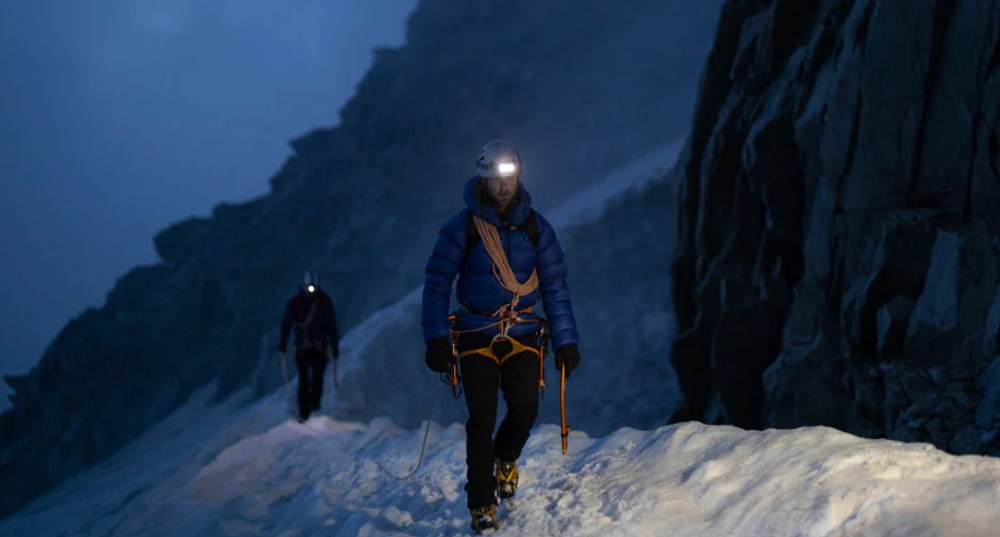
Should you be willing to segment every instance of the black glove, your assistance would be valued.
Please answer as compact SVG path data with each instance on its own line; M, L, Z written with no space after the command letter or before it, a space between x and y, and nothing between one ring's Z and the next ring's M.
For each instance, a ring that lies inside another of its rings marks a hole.
M581 358L577 345L574 343L569 343L563 345L556 350L555 357L555 363L557 370L562 369L564 363L566 368L565 375L567 379L571 376L571 371L578 366Z
M425 361L428 367L433 371L441 373L446 373L450 372L454 358L452 352L451 346L446 338L439 337L428 340L425 355Z
M286 343L279 343L279 344L277 347L278 352L281 353L285 353L286 351Z

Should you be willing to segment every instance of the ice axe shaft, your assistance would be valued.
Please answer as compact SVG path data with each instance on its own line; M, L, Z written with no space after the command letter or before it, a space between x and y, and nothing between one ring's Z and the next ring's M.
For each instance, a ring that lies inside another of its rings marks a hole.
M289 379L287 371L285 352L280 352L281 358L281 364L284 382L286 390L287 395L290 402L294 401L293 400L291 388L289 383Z
M455 328L455 324L457 320L457 315L451 312L448 317L451 334L451 372L449 378L443 379L450 385L454 399L461 398L462 392L460 385L460 377L458 373L458 361L457 336L458 332Z
M453 361L451 367L451 372L447 381L450 386L452 390L453 397L456 399L460 398L462 393L460 385L460 378L458 374L458 365L456 361Z
M566 454L568 450L568 437L570 430L567 424L566 405L566 367L564 362L561 368L560 399L561 429L561 435L562 453Z

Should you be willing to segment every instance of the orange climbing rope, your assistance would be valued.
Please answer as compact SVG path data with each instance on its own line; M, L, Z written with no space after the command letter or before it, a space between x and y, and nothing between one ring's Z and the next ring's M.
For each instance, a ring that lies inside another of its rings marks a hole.
M544 321L536 318L522 318L521 314L533 313L533 306L518 311L516 308L520 298L537 290L539 283L538 270L533 270L527 281L523 283L519 282L510 265L503 247L497 228L476 215L472 215L473 220L487 253L493 262L493 273L500 285L512 293L512 300L491 313L480 312L485 316L497 319L496 321L473 329L459 330L456 325L457 316L453 313L449 315L452 349L456 361L453 365L450 381L453 387L458 384L457 361L469 355L478 354L490 358L500 366L511 357L524 352L536 353L540 361L540 372L539 387L545 389L544 372L544 338L546 330ZM498 326L498 332L487 347L466 350L459 353L457 347L458 335L483 331ZM515 323L541 323L539 342L539 348L530 347L509 336L509 330ZM507 342L511 347L502 356L498 356L494 349L494 343Z
M519 313L516 309L521 297L529 294L537 290L539 283L537 270L533 270L527 281L523 283L519 282L506 256L497 228L476 215L472 215L475 226L483 242L484 247L493 262L493 275L501 285L513 294L511 302L500 307L493 315L499 319L500 332L506 338L510 327L515 323Z

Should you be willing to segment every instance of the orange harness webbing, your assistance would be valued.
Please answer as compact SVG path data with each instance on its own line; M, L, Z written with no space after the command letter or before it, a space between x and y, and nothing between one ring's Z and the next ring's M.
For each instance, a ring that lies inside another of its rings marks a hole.
M465 357L478 354L494 361L498 366L502 366L508 359L520 353L527 352L535 353L539 359L539 388L545 388L544 367L545 345L543 336L538 348L525 345L515 338L499 333L492 338L488 346L459 352L457 348L459 334L478 332L497 325L501 322L474 329L460 330L456 328L457 315L449 313L449 321L451 329L452 353L459 360ZM511 346L511 350L501 357L496 356L492 347L494 343L502 340L509 342ZM518 316L515 322L531 322L540 323L540 319L522 319ZM452 377L454 385L458 383L457 368L453 367ZM530 313L532 309L530 307L517 313Z
M527 352L538 353L538 349L525 345L516 339L512 338L506 338L511 345L511 350L503 356L497 356L494 352L491 346L476 349L472 349L460 352L459 359L475 354L481 354L495 361L497 365L501 365L507 361L511 357L520 353Z

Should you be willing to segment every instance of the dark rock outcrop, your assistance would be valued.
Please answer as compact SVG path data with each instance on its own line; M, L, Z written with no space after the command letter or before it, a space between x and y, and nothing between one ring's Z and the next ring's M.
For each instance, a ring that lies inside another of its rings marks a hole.
M679 251L672 267L674 302L681 334L672 351L686 403L673 419L698 419L761 426L831 425L861 435L927 441L955 453L997 453L997 368L1000 283L1000 156L1000 0L730 0L725 4L697 106L682 188Z
M405 47L376 50L373 65L341 112L340 125L313 131L291 142L293 154L271 181L271 193L247 203L218 205L210 217L192 218L158 233L154 242L162 263L136 269L118 281L103 307L86 311L64 328L29 375L7 379L15 391L13 408L0 417L0 515L7 514L50 485L114 451L187 399L197 387L215 384L220 399L245 388L259 394L275 389L281 383L273 335L283 304L306 268L317 270L336 302L344 330L419 284L428 250L440 225L461 203L461 185L471 173L473 158L485 140L502 136L519 142L527 166L525 179L542 204L556 205L557 199L615 167L683 135L693 100L697 73L711 38L706 31L719 14L716 1L669 2L641 0L624 4L599 1L507 1L423 0L409 19Z

